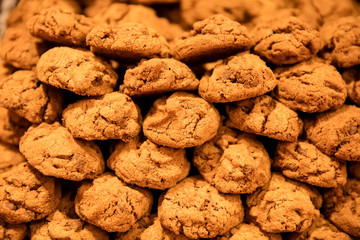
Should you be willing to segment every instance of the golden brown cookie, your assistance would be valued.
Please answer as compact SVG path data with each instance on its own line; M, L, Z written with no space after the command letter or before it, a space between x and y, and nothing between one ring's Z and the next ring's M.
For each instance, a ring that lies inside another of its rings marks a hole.
M266 240L282 240L282 238L280 234L268 233L263 231L257 226L251 223L250 224L244 223L240 223L240 224L231 229L223 235L212 239L213 240Z
M155 216L156 215L152 214L150 215L146 215L139 219L131 228L131 229L126 232L117 232L114 237L114 240L140 240L140 237L143 232L151 225L153 224Z
M21 240L25 238L27 234L27 228L26 224L9 224L2 220L0 220L0 239L5 240Z
M91 51L122 61L129 62L136 62L144 58L146 59L153 58L165 58L170 56L169 46L165 38L152 29L140 23L130 22L129 23L113 24L114 25L103 24L92 29L86 38L87 45L90 46Z
M96 178L91 182L83 182L83 183L78 190L75 200L75 209L80 218L85 221L95 225L109 232L124 232L129 230L136 221L146 214L150 213L152 202L152 195L150 191L129 185L126 184L111 173L104 173Z
M31 124L25 119L21 117L12 111L4 108L0 107L0 141L10 144L14 145L18 145L21 137L26 131L27 129Z
M346 84L347 94L348 99L350 100L358 106L360 106L360 67L358 66L356 67L350 68L346 70L342 73L342 77L344 80Z
M139 136L126 143L121 141L116 144L114 150L107 162L108 167L114 170L116 175L125 182L143 187L158 189L163 189L170 188L183 179L188 175L190 168L190 164L186 157L186 151L183 149L175 149L158 145L147 139L141 139Z
M274 89L277 83L276 79L271 69L256 55L245 53L225 60L222 64L216 65L211 74L209 73L204 75L200 81L199 88L199 95L209 102L233 102L255 97L266 93Z
M343 231L353 236L360 237L360 213L358 209L358 205L360 200L360 181L352 178L348 178L347 182L344 186L336 188L329 190L324 193L324 213L327 218L336 226Z
M358 179L360 179L360 162L349 162L348 168L349 174Z
M71 133L76 138L81 138L87 140L94 140L119 139L126 141L138 135L140 131L141 127L140 123L141 119L140 111L136 104L132 101L130 97L124 94L115 92L104 95L98 98L90 99L84 99L70 105L63 111L63 124Z
M315 188L311 188L305 184L287 179L281 174L273 172L269 184L265 187L247 196L246 202L249 208L248 220L249 220L259 226L263 231L271 233L290 232L301 232L308 228L320 214L319 209L322 203L322 198Z
M178 235L183 234L187 237L192 239L203 238L210 238L224 233L241 222L242 222L244 214L240 195L233 195L220 193L200 176L192 176L184 180L168 190L163 197L162 201L159 202L158 211L159 220L163 226Z
M278 81L277 86L274 91L274 95L278 100L291 109L309 113L318 112L322 112L331 109L337 108L344 104L347 94L345 83L340 74L335 67L321 62L314 59L287 67L278 67L274 72Z
M243 131L265 136L279 140L292 142L297 140L298 136L302 132L303 124L302 120L298 117L297 113L279 102L266 95L263 95L258 97L228 104L226 106L226 111L228 115L228 119L226 123L227 126L236 128Z
M334 156L340 159L350 161L360 161L360 108L352 105L344 105L340 108L333 110L318 114L314 118L306 119L304 127L308 138L316 147L329 156Z
M291 142L293 143L285 142L279 142L276 149L275 156L273 159L273 166L277 167L286 177L320 187L327 188L331 188L341 186L345 184L347 178L346 163L333 157L330 157L321 152L316 146L306 141Z
M26 161L24 157L19 151L17 147L0 142L0 173L10 170L12 167L17 165L21 163Z
M187 65L174 59L167 59L153 58L153 59L142 61L137 67L127 70L125 74L123 84L120 88L125 94L133 97L161 94L174 91L193 91L197 89L199 82L195 75Z
M320 42L319 32L313 29L306 23L298 18L294 17L281 18L272 16L271 17L265 18L261 21L257 22L257 25L252 30L252 36L255 44L253 49L254 53L258 55L267 62L279 65L294 64L309 59L320 50L321 46L321 40Z
M165 96L155 101L145 118L143 124L143 131L145 136L153 142L157 144L175 148L186 148L200 145L209 140L215 136L220 123L220 117L219 113L215 107L201 98L193 94L182 92L176 92L169 97Z
M31 126L21 139L19 146L20 151L31 165L43 174L47 176L52 176L74 181L80 181L84 179L91 179L104 172L105 166L102 154L99 148L95 143L77 139L74 139L70 132L66 128L61 126L58 122L51 124L43 123L37 126Z
M185 235L181 234L178 235L174 233L162 226L159 220L159 218L154 219L154 223L142 232L138 239L141 240L150 240L148 239L155 240L190 240Z
M22 117L33 123L37 123L46 122L50 123L57 120L62 111L63 106L63 96L60 90L45 84L39 81L34 71L20 70L7 77L3 82L0 82L0 104L4 107L13 111Z
M56 47L51 49L42 55L36 67L38 79L43 82L56 87L68 90L80 95L86 95L90 96L103 95L106 93L112 92L116 84L118 77L116 73L107 62L96 56L91 52L87 50L75 49L67 47Z
M229 56L238 52L246 50L250 48L252 44L252 42L249 36L246 27L220 14L214 15L202 21L197 22L193 24L193 30L174 40L173 45L174 57L179 60L185 62L207 62Z
M60 201L61 195L61 185L53 178L44 176L33 168L27 163L24 162L15 166L11 170L1 173L0 174L0 218L5 220L6 222L15 224L27 222L40 219L46 216L55 210Z
M262 143L256 140L254 135L244 133L240 133L225 126L221 126L218 131L217 135L209 141L200 146L195 147L193 162L206 181L216 188L219 192L237 194L250 193L267 184L270 179L271 173L270 169L271 161Z
M54 42L63 45L86 47L86 36L95 25L92 19L79 14L76 14L72 12L68 12L57 7L53 7L51 8L47 8L43 10L38 14L30 18L26 23L28 31L34 36L43 39L47 41Z

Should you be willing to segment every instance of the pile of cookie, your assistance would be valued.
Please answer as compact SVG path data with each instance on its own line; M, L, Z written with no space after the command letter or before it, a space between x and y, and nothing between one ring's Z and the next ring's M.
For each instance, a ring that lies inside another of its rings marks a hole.
M336 1L302 0L259 0L255 1L237 0L122 0L21 0L9 16L6 31L0 46L0 239L121 239L125 240L186 239L244 240L249 239L357 239L360 235L360 2L353 0Z

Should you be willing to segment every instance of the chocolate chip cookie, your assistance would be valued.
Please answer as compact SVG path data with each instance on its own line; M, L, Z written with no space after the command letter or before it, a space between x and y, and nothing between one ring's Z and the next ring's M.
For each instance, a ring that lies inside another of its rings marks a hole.
M0 107L0 141L10 144L14 145L18 145L21 137L26 131L29 126L32 125L27 120L21 117L14 112L10 110Z
M354 103L358 106L360 106L360 68L359 66L357 67L349 68L342 73L342 77L344 80L346 84L347 94L348 99Z
M0 162L0 173L10 170L12 167L17 165L21 163L26 161L24 157L19 151L17 147L0 142L0 157L1 155Z

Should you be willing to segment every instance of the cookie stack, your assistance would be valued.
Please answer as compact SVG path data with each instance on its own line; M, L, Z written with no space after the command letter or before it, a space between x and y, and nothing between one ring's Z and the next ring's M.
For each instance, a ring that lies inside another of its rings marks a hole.
M243 0L219 1L197 0L132 0L119 2L111 0L21 0L9 16L6 31L0 45L0 230L0 239L104 239L145 240L168 239L213 239L217 240L274 239L355 239L360 236L360 5L356 0L322 2L314 0L264 0L253 2Z

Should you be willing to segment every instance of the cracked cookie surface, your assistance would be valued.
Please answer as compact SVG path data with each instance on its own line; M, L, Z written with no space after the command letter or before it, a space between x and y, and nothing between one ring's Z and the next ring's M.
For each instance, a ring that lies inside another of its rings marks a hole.
M45 175L69 180L78 181L89 178L93 178L105 171L105 165L102 154L99 147L94 143L74 138L68 130L57 122L51 124L43 123L37 126L30 127L21 139L19 147L21 152L32 166Z
M21 137L26 131L31 124L25 119L19 116L19 115L12 111L2 107L0 107L0 141L13 145L18 145Z
M155 101L145 118L143 124L143 129L144 135L150 139L151 141L160 145L177 148L186 148L200 145L215 136L220 123L220 115L215 107L201 98L193 94L182 92L177 92L168 97L165 96Z
M41 57L36 67L38 79L43 82L58 88L66 89L80 95L86 95L90 96L103 95L112 92L116 84L118 76L108 63L102 59L96 56L91 52L87 50L68 48L70 47L55 47L44 53Z
M12 167L17 165L21 163L26 161L24 157L19 151L17 147L0 142L0 157L1 155L0 162L0 173L10 170Z
M5 240L20 240L24 239L27 235L27 225L25 224L11 224L7 223L2 220L0 220L0 239Z
M140 240L141 235L149 226L153 224L155 216L157 215L153 214L150 214L152 215L146 215L141 218L133 225L132 225L131 229L126 232L117 232L114 237L114 240Z
M360 106L360 67L358 66L359 67L350 68L346 70L342 73L342 77L344 80L346 84L347 94L348 99L350 100L358 106Z
M139 240L150 240L148 239L155 240L190 240L185 235L181 234L178 235L170 231L161 225L160 220L156 217L153 224L143 231L141 235L139 236Z

